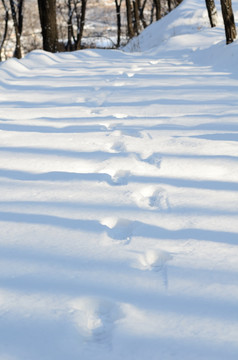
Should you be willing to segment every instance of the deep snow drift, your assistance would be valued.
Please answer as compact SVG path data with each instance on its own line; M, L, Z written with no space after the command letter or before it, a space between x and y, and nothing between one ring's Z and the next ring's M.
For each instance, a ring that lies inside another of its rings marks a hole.
M0 208L1 231L0 244L0 360L122 360L171 360L236 360L238 356L238 244L238 111L237 42L226 47L222 25L210 30L203 2L186 0L160 23L153 25L123 51L90 50L65 54L50 54L36 50L22 60L11 59L0 65L0 155L1 159L0 174L1 197ZM155 28L159 33L158 46L155 46ZM162 37L162 28L172 30Z

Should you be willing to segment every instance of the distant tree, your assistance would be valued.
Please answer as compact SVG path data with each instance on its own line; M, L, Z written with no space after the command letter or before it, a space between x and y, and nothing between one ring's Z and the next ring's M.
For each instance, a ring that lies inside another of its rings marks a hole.
M79 12L77 7L76 10L77 28L77 37L76 46L76 50L79 50L81 47L81 42L83 34L85 24L86 12L87 0L81 0L81 8ZM79 0L75 0L78 2L79 2Z
M38 4L40 20L42 32L43 42L43 48L45 51L54 52L52 53L57 52L58 48L58 34L57 30L56 13L56 0L38 0Z
M66 47L67 51L72 51L73 49L73 40L74 36L73 25L73 14L74 10L72 4L72 0L67 0L68 16L67 26L68 32L68 41Z
M208 15L210 22L211 27L215 27L217 24L217 12L214 0L205 0L208 13Z
M232 43L235 39L237 35L236 27L235 24L234 17L231 0L220 0L221 2L221 6L223 19L224 23L226 38L226 43L228 44Z
M15 2L14 0L10 0L10 4L12 17L14 26L16 41L16 45L15 49L14 54L13 56L19 59L22 57L21 48L21 37L23 26L23 6L24 0L17 0L15 4ZM15 5L16 3L16 7Z
M9 16L9 12L8 7L5 0L1 0L2 3L4 8L5 14L4 21L5 19L3 34L2 38L0 42L0 61L2 61L2 51L4 44L5 41L7 36L8 26Z
M67 23L68 35L68 39L67 43L66 48L67 51L78 50L81 48L81 42L83 34L85 22L86 10L87 0L67 0L68 18Z

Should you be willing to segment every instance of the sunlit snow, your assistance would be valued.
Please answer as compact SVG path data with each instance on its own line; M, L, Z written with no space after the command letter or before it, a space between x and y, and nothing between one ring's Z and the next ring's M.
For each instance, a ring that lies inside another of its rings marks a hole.
M226 46L221 17L218 28L210 29L204 2L185 0L176 10L146 30L123 50L87 50L70 53L51 54L38 50L29 54L22 60L10 59L0 65L0 186L1 190L0 213L1 230L0 245L0 360L237 360L238 356L238 63L238 42Z

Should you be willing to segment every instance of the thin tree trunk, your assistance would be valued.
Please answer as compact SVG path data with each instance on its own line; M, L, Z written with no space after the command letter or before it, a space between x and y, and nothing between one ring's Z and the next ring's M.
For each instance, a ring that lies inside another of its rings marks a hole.
M154 16L155 3L154 0L151 7L150 20L150 24L152 24Z
M139 9L140 19L144 28L146 28L148 26L145 19L144 15L144 11L147 0L144 0L142 6L141 4L141 0L139 0Z
M24 0L18 0L18 24L20 36L22 34L23 26L23 10Z
M211 27L215 27L217 24L217 12L214 0L205 0L208 13L208 15Z
M168 8L168 12L171 12L172 8L171 4L171 0L167 0Z
M139 9L139 5L138 0L133 0L133 5L134 21L134 33L138 35L139 35L140 31L140 24Z
M229 44L233 42L237 35L233 12L232 8L232 4L231 0L221 0L221 5L223 18L225 29L226 39L226 43Z
M23 2L25 0L19 0L18 3L18 15L17 17L17 12L15 6L14 0L10 0L10 4L12 16L14 27L16 40L16 44L14 54L13 56L19 59L22 57L21 48L21 37L23 22L23 14L22 16Z
M38 0L38 5L42 32L43 42L43 48L45 51L54 52L52 53L57 52L58 48L58 35L56 17L56 0Z
M80 50L81 48L81 43L83 35L84 27L85 23L86 13L87 0L82 0L81 7L81 9L80 14L77 14L77 37L76 46L76 50Z
M9 15L8 8L6 4L5 0L1 0L4 7L5 13L5 23L3 35L0 45L0 61L2 61L2 51L4 43L6 39L8 28Z
M120 45L121 39L121 3L122 1L115 0L116 11L117 25L117 47L121 46Z
M73 11L72 7L71 0L68 0L67 4L68 10L68 18L67 25L68 35L68 39L66 47L67 52L68 51L72 51L73 49L72 41L73 33L73 27L72 23Z

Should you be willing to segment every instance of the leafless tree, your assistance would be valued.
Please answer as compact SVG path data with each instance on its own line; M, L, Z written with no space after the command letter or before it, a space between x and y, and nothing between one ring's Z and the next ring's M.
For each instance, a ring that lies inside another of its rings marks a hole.
M57 52L58 48L58 35L56 17L56 0L38 0L38 4L40 20L43 40L43 49L46 51L53 52Z
M5 0L1 0L4 8L5 13L4 20L5 20L3 34L0 44L0 61L2 61L2 51L4 44L5 41L7 36L8 26L9 16L9 12L8 7Z
M139 9L140 19L144 29L145 28L148 26L148 25L145 18L144 13L145 8L147 1L148 0L143 0L143 3L141 3L141 0L139 0Z
M126 5L127 21L127 29L128 37L130 38L134 37L135 33L134 32L133 23L132 8L131 4L131 0L126 0Z
M14 26L16 41L16 45L14 53L14 57L18 58L19 60L22 56L21 49L21 37L23 26L23 6L24 0L17 0L15 4L14 0L10 0L10 4L12 17Z
M161 20L161 0L154 0L154 4L156 12L156 20L157 22L160 18Z
M217 12L214 0L205 0L208 13L208 15L210 22L211 27L215 27L217 24Z
M134 34L139 35L139 34L141 30L140 19L139 0L133 0L133 20Z
M235 39L237 35L236 27L235 24L234 17L231 0L221 0L221 6L223 19L224 23L226 38L226 43L228 44L232 43Z
M75 7L76 16L77 28L77 35L76 40L75 49L78 50L81 48L81 43L83 35L85 23L86 11L87 4L87 0L81 0L81 6L79 10L79 7ZM79 0L75 0L75 4L79 3Z
M117 47L119 47L121 42L121 10L122 0L115 0L116 13L117 25Z

